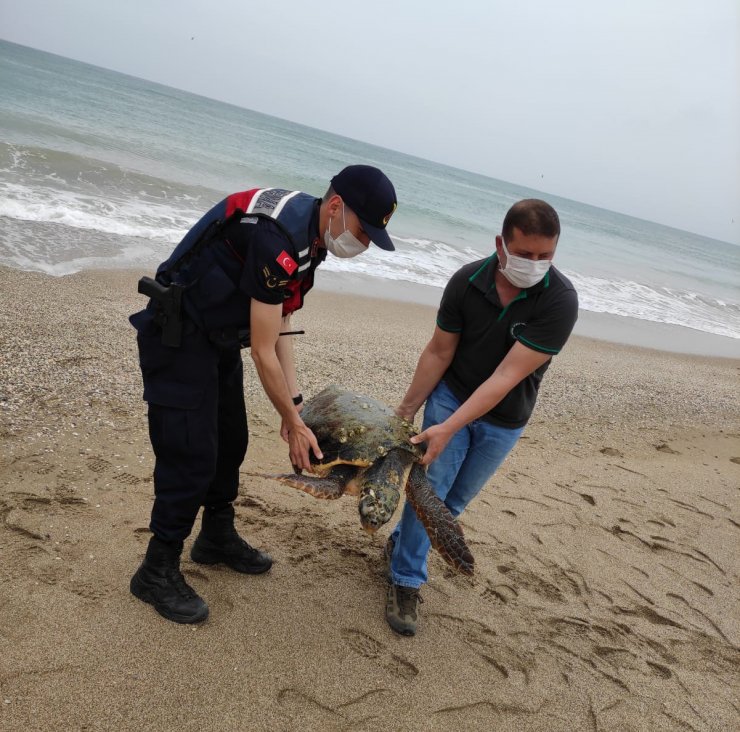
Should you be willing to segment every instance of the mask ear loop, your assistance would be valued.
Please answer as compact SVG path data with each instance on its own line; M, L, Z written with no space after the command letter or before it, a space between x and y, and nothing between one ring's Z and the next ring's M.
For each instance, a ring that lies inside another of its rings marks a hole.
M330 238L333 239L335 239L334 238L331 231L331 224L333 220L333 217L330 216L328 224L328 233Z
M343 231L346 231L347 229L345 221L345 205L343 201L343 216L342 214L343 222Z
M501 239L502 249L505 254L507 258L507 267L509 263L509 253L502 235ZM505 268L499 258L498 267L503 274Z

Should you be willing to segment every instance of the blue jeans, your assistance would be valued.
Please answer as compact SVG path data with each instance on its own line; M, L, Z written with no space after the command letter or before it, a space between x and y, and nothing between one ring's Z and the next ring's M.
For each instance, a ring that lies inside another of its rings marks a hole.
M502 463L521 435L524 428L504 428L479 419L469 424L454 435L444 450L428 468L427 476L436 493L456 518L464 510ZM410 504L406 502L401 519L391 533L395 543L391 564L391 579L394 584L417 588L427 581L427 555L431 545L426 532ZM423 430L440 423L457 410L461 404L444 382L440 382L427 399L424 413Z

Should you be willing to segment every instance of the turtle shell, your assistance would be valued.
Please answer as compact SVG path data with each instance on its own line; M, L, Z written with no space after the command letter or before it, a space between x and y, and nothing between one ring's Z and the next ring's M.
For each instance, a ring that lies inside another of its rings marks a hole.
M343 464L369 466L395 448L400 448L420 457L424 451L408 442L409 438L418 433L413 424L397 416L390 407L370 397L345 390L335 385L330 385L307 402L301 413L302 419L314 433L324 456L322 460L315 463L318 473L325 473L332 465Z

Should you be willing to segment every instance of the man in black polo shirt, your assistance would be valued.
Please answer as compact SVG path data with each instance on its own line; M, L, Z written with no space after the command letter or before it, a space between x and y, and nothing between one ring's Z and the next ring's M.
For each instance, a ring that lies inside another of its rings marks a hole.
M577 319L578 301L574 286L552 264L561 228L556 211L544 201L529 199L514 204L505 216L501 235L496 237L496 251L491 257L466 265L452 276L443 294L433 337L422 352L410 387L396 412L411 421L426 400L422 432L411 441L426 443L427 449L423 460L436 493L457 517L484 486L516 443L533 411L540 384L552 356L561 351ZM390 583L385 614L392 629L404 635L416 634L418 589L427 579L427 555L431 542L408 502L386 546Z

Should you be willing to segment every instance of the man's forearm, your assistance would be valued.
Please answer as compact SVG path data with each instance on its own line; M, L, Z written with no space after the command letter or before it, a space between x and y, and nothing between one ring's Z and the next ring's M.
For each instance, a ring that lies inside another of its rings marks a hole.
M450 357L438 355L427 346L421 354L411 383L399 407L399 411L405 414L415 414L444 375L451 361Z
M454 433L493 409L508 393L514 385L516 385L495 376L490 378L479 387L445 422L449 429Z
M266 393L284 421L289 423L301 419L293 403L291 394L280 362L275 351L267 352L262 352L252 349L252 357L261 382Z
M291 397L297 396L300 390L298 386L293 346L293 336L282 336L278 338L276 346L276 353L286 382L290 393ZM282 319L281 328L282 331L291 331L290 315Z
M445 422L448 428L455 432L497 406L504 397L526 377L549 360L550 356L529 349L521 344L517 343L512 348L490 377L479 386L473 393Z

